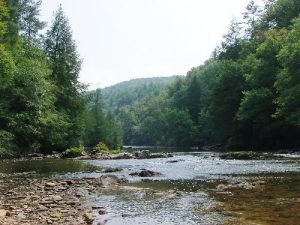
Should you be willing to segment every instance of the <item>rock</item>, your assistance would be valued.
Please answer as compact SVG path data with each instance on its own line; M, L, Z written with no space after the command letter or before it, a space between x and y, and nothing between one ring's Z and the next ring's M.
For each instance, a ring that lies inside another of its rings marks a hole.
M53 196L52 199L53 201L58 202L63 200L64 199L60 196Z
M98 222L97 225L105 225L107 222L107 220L105 220Z
M166 162L168 163L176 163L186 161L182 159L177 159L179 160L172 160Z
M85 213L84 216L85 220L88 224L92 224L94 219L93 220L93 215L90 213Z
M74 195L79 198L84 196L84 193L80 192L78 192Z
M113 160L120 159L129 159L133 158L133 155L129 153L121 153L117 154L114 154L109 157L109 158Z
M3 209L0 209L0 219L2 219L6 217L7 213L7 211Z
M148 150L144 150L142 151L138 151L134 152L134 157L137 159L143 159L160 158L164 158L173 157L173 155L169 153L152 153Z
M103 215L107 213L105 209L103 208L98 210L99 215Z
M30 158L42 158L45 156L43 154L39 153L34 153L26 155Z
M233 160L231 159L242 160L254 160L265 159L265 155L261 153L257 152L249 151L242 151L240 152L231 152L221 153L220 156L221 159L226 159Z
M71 185L73 185L75 182L71 180L66 180L66 182L65 180L66 184Z
M105 175L101 176L98 180L99 184L103 187L107 187L119 185L122 182L124 182L124 180L117 177L118 176L112 175Z
M149 150L142 150L144 151L140 151L134 152L134 156L139 159L145 159L149 158L151 154Z
M45 187L55 187L57 185L55 183L51 182L47 182L45 185Z
M43 198L45 199L41 199L43 200L39 203L42 205L47 205L55 203L54 202L54 201L48 198Z
M106 173L110 173L122 171L122 169L120 168L109 168L105 169L101 172Z
M100 205L94 205L93 204L92 209L104 209L106 208Z
M249 182L245 182L247 181L243 182L239 182L231 184L220 184L216 187L218 191L224 191L234 189L243 189L250 190L257 189L261 189L262 187L265 183L264 181Z
M139 172L130 173L131 176L148 177L160 176L161 174L161 173L148 170L143 170Z

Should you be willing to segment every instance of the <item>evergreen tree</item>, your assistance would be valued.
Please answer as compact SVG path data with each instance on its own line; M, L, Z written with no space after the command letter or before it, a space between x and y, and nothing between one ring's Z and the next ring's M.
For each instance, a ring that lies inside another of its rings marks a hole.
M85 102L82 93L84 87L78 80L81 65L81 61L77 52L75 43L73 39L71 29L68 20L64 15L61 5L55 14L53 23L46 36L45 45L45 51L50 63L52 71L51 79L54 83L56 87L55 93L56 97L55 106L58 111L64 113L66 120L69 124L68 133L66 141L66 146L72 145L76 144L81 134L80 130L81 122L81 115L85 107Z

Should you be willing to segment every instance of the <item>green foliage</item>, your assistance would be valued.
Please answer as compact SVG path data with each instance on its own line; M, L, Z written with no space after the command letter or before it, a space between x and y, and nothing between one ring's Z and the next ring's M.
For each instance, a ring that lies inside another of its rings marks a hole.
M101 142L99 142L96 146L97 153L98 152L108 152L109 150L109 149L105 143Z
M84 152L84 147L80 146L81 147L73 147L68 149L63 152L63 157L68 158L74 158L78 157L83 156Z
M293 28L286 38L282 48L278 55L278 60L282 63L283 67L280 72L277 76L277 80L275 86L279 94L279 95L275 101L278 107L277 108L275 115L276 118L282 118L289 124L293 126L300 127L300 69L299 65L300 55L300 18L294 21L294 25Z
M300 0L268 0L263 10L252 1L248 5L242 21L233 21L220 46L215 49L213 57L202 65L191 69L185 77L138 79L126 82L101 90L85 93L85 86L78 81L81 64L68 20L60 7L55 14L53 22L44 39L39 36L39 31L44 27L44 23L38 19L40 4L39 0L0 0L0 152L16 151L21 152L61 150L82 144L86 146L94 146L100 142L108 144L101 147L101 152L110 149L121 149L123 143L131 145L196 146L222 144L230 148L284 148L300 146L300 21ZM64 154L74 157L83 154L83 147L70 149Z
M179 76L173 76L171 77L163 77L147 78L135 79L128 81L123 82L103 89L102 91L103 99L103 105L107 111L115 112L118 113L118 109L123 106L130 105L137 101L146 97L152 97L156 96L160 93Z
M7 24L6 20L9 16L8 9L4 1L5 0L0 0L0 43L2 42L4 35L7 31Z
M56 111L63 115L61 118L65 118L68 132L62 130L61 132L64 137L64 144L56 147L63 148L69 146L78 144L81 136L82 124L82 117L85 107L85 100L83 94L84 86L78 81L79 73L81 65L81 61L77 52L75 43L72 37L71 29L68 20L65 16L60 5L56 13L55 12L53 23L50 29L48 30L45 42L45 52L49 60L52 73L50 77L51 81L55 84L56 88L54 90L55 96L56 96L54 104Z
M165 93L155 96L150 95L119 109L118 118L122 123L125 144L150 145L166 145L185 146L223 144L229 148L282 148L299 146L300 104L300 78L300 53L299 49L300 25L299 19L300 7L299 1L293 0L269 0L264 9L258 7L252 0L247 7L247 11L243 15L243 21L233 21L220 47L216 48L211 59L200 66L192 69L185 78L179 78L170 85Z
M6 131L2 130L0 130L0 156L12 151L15 150L14 139L14 135Z
M122 145L122 136L121 129L118 122L112 114L104 112L102 102L102 97L101 90L99 89L91 93L87 96L89 100L88 105L84 113L83 118L83 125L84 129L83 136L83 141L86 146L95 146L99 142L103 142L107 144L110 149L119 149Z

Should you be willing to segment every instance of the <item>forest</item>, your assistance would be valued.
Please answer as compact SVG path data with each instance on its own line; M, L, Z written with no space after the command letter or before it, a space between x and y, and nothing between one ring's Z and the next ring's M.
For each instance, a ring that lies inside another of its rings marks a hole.
M254 1L250 1L240 21L233 20L221 44L215 48L210 59L203 64L190 70L185 77L180 77L164 91L156 96L145 97L126 106L117 103L118 112L114 114L122 124L125 145L153 145L191 147L216 146L233 150L247 149L254 150L264 149L269 150L295 148L300 146L300 5L300 1L294 0L270 0L262 7L257 6Z
M98 111L98 106L96 106L97 96L86 93L86 86L78 81L82 61L77 51L75 42L72 37L71 26L61 7L55 12L52 24L43 32L46 28L46 24L39 19L41 1L29 0L0 0L0 119L0 154L11 152L27 153L32 152L42 152L61 151L73 146L87 145L93 143L93 139L101 137L112 148L120 142L113 140L116 127L110 122L111 118L107 114L100 115L103 117L101 125L97 124L94 118ZM101 130L107 135L97 134L95 126L101 126Z
M75 42L72 37L71 26L61 7L55 12L52 24L48 27L39 19L40 1L32 0L0 0L0 154L15 152L21 153L59 151L78 146L93 146L102 141L111 149L121 148L123 144L130 145L153 145L187 147L218 146L229 149L266 149L270 150L300 147L300 0L268 0L262 8L250 1L240 20L233 20L222 42L214 50L211 57L202 65L193 68L184 76L176 76L165 82L159 81L142 82L131 88L130 83L115 88L87 91L87 86L78 81L82 60L77 51Z

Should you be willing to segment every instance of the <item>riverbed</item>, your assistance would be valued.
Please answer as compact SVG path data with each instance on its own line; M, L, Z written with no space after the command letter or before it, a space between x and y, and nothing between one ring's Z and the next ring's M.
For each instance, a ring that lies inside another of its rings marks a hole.
M105 213L92 212L94 224L109 224L113 225L126 224L134 225L139 224L281 224L298 224L300 220L300 153L286 154L274 154L274 158L259 160L229 160L221 159L219 153L213 152L191 152L189 153L174 153L174 157L170 158L144 159L102 160L87 160L83 161L65 160L45 160L2 162L0 168L0 173L13 176L25 174L30 177L30 173L34 172L34 176L45 177L56 181L71 180L79 181L84 180L95 180L105 175L113 175L126 181L117 187L109 188L94 189L88 193L88 197L80 199L83 206L87 208L94 205L100 205L105 207ZM158 176L150 177L142 177L129 175L144 170L156 171ZM103 168L112 168L104 172ZM10 185L21 185L16 182ZM0 192L8 191L0 188ZM58 219L55 224L60 224Z

